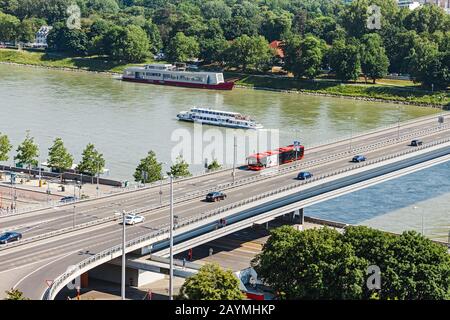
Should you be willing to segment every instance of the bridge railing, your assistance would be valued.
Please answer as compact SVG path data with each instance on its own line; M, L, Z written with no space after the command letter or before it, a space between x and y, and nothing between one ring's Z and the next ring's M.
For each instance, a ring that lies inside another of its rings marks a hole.
M430 143L388 156L381 157L373 160L360 163L356 165L318 176L304 181L298 182L254 196L226 206L200 214L190 218L178 219L178 223L173 227L176 229L194 224L203 220L211 218L225 212L245 205L250 203L270 197L277 194L292 190L301 186L354 170L409 154L421 150L433 147L441 144L450 142L450 139L444 139ZM75 267L59 276L46 291L43 298L52 300L58 292L66 284L78 273L85 268L106 258L111 257L115 254L120 254L122 250L122 245L117 245L113 247L96 254L78 263ZM167 223L160 226L159 230L150 233L150 234L139 237L126 242L125 247L127 252L136 246L162 235L168 236L170 229Z

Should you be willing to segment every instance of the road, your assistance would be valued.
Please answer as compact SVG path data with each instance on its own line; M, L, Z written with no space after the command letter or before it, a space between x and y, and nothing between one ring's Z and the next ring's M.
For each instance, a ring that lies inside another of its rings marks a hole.
M75 264L89 256L120 243L121 227L116 220L19 246L0 251L0 293L14 285L24 292L25 296L39 300L46 288L45 280L49 280L64 272L69 264ZM310 171L318 175L353 165L349 161L355 153L350 151L349 140L308 150L298 169L282 174L269 175L241 170L237 174L237 182L249 177L260 176L262 180L227 189L228 199L219 203L207 203L202 201L204 194L200 193L177 203L175 207L175 214L182 219L260 194L292 183L300 169ZM149 189L78 204L75 210L77 224L112 215L112 211L121 209L130 210L159 204L159 186ZM34 212L14 217L0 217L1 228L18 230L24 233L24 239L48 232L73 225L73 205ZM414 138L421 138L426 142L450 137L450 129L444 129L421 135L412 133L427 128L431 129L437 126L436 117L401 126L400 136L408 136L407 140L378 146L372 150L364 153L368 159L372 159L410 149L409 142L411 134ZM231 181L230 170L176 183L175 192L177 199L204 189ZM143 213L147 220L144 224L128 227L127 240L147 234L159 226L168 222L168 207L164 207ZM353 149L364 148L397 137L397 128L352 139ZM164 203L167 199L167 186L163 186Z

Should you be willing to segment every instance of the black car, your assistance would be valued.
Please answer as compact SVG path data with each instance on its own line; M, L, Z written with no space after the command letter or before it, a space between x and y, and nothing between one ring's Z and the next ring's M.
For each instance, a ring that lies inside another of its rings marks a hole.
M420 146L424 143L420 140L417 139L413 140L412 139L410 146Z
M211 202L220 201L218 200L223 200L227 197L225 193L221 192L211 192L206 195L206 201Z
M62 203L68 203L73 202L77 200L77 198L73 196L66 196L60 199L61 204Z
M308 172L300 172L297 177L298 180L305 180L309 179L313 177L312 173Z
M16 232L7 232L0 235L0 244L6 244L13 241L17 241L21 239L22 237L22 235L20 233Z

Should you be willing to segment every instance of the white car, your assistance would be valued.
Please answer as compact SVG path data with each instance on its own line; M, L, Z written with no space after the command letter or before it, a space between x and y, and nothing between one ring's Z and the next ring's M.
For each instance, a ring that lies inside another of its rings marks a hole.
M133 215L128 215L126 216L125 217L125 224L129 225L133 225L139 223L141 223L145 221L145 218L143 216Z

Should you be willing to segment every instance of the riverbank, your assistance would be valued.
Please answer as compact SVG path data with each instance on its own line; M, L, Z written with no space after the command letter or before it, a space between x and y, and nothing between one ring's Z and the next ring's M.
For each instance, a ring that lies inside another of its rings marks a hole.
M236 79L236 87L280 92L299 93L319 96L338 97L368 101L382 102L431 107L450 109L450 92L446 91L431 92L408 84L399 85L394 81L390 84L375 84L377 85L344 83L328 80L300 80L291 78L259 75L248 75L226 72L224 76L228 79ZM111 75L121 75L124 69L135 64L125 64L121 62L108 60L104 57L97 56L89 57L69 57L61 55L42 52L19 51L8 49L0 49L0 63L72 71L104 73Z
M276 77L248 75L239 78L236 82L237 87L241 87L282 92L298 93L314 95L334 97L341 97L368 101L387 102L400 104L424 106L450 109L450 92L446 91L433 92L410 86L403 86L376 84L377 85L342 83L336 81L322 80L300 80L283 77ZM232 77L231 73L228 77Z

